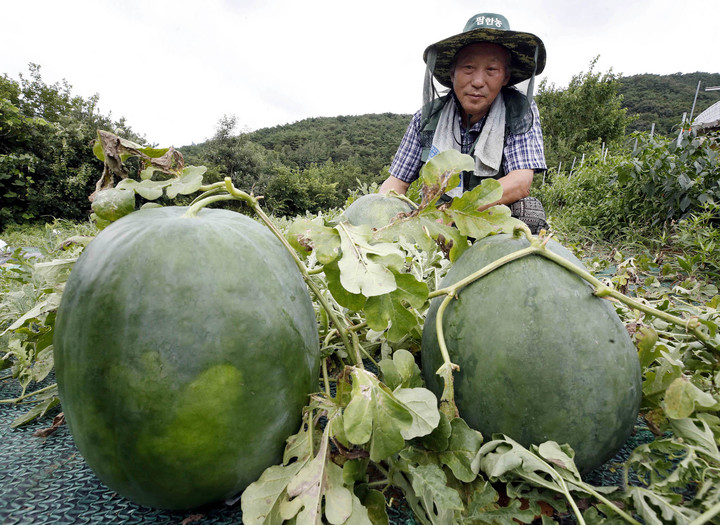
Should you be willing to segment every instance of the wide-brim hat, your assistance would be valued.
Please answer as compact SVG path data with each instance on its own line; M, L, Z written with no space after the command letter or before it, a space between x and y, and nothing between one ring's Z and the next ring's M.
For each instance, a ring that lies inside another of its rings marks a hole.
M461 33L433 44L424 51L423 60L428 64L428 56L436 55L433 71L433 75L443 86L452 87L450 73L452 62L457 52L466 45L483 42L495 43L505 47L511 52L511 75L508 85L514 85L530 78L544 70L546 58L546 52L544 44L538 36L525 32L512 31L506 18L502 15L491 13L480 13L470 18Z

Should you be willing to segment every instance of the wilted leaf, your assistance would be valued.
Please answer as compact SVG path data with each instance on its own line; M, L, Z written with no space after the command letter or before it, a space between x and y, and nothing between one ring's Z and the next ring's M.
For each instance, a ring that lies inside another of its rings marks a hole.
M454 199L445 214L450 217L462 235L480 239L492 233L511 233L516 226L520 224L519 220L511 217L510 209L503 205L496 205L479 212L479 208L487 206L499 200L502 196L502 188L499 182L493 179L484 179L482 183L471 190Z
M327 469L327 486L324 497L325 505L325 515L329 523L333 525L343 525L350 517L354 512L353 501L354 495L343 483L343 475L342 468L332 462L328 462Z
M470 246L466 236L462 235L458 229L450 225L439 222L446 216L440 211L429 207L420 209L417 215L410 219L398 222L386 231L382 230L378 231L378 240L391 240L393 236L398 237L403 237L410 242L415 243L423 250L428 252L434 250L436 243L440 245L442 250L446 253L450 261L454 261Z
M581 479L580 474L574 462L574 451L567 445L560 445L553 441L548 441L532 447L537 454L547 462L557 468L561 468L571 472L574 477Z
M305 462L299 461L286 466L274 465L265 470L259 479L248 486L244 491L241 498L241 506L244 525L279 525L283 523L280 513L280 504L286 497L287 486L300 469L304 466Z
M513 499L505 506L498 505L499 495L489 482L483 480L479 480L472 485L472 491L467 508L463 514L463 522L470 523L486 523L496 525L515 525L519 523L533 523L536 517L532 509L521 509L522 502L518 499Z
M53 369L54 365L53 345L49 345L41 350L36 357L32 367L32 380L39 383L44 380Z
M695 448L715 462L720 464L720 454L714 433L710 426L706 421L701 419L697 420L702 428L700 428L693 419L688 418L686 419L671 419L670 423L675 434L683 439L686 444Z
M286 488L288 499L280 502L279 513L284 520L289 520L297 516L298 523L321 524L321 505L325 487L326 471L328 464L328 430L326 426L317 455L313 459L306 462L293 478L289 482Z
M634 508L647 525L663 525L666 523L688 523L699 514L695 510L682 508L678 505L683 497L679 493L669 497L654 493L650 490L641 487L629 486L627 491L634 504Z
M463 171L470 171L474 170L474 160L470 155L463 154L456 150L446 150L432 157L422 167L419 175L429 194L425 196L430 202L434 202L449 189L455 188L460 182L460 173Z
M720 408L720 404L710 393L704 392L697 387L684 376L680 376L672 382L665 393L664 402L664 409L667 416L674 419L683 419L689 417L695 411L696 407L700 407L708 409L716 408Z
M463 510L464 506L459 494L455 489L447 486L447 478L441 467L437 465L423 465L416 467L410 465L409 470L411 477L412 488L421 501L426 512L433 524L444 525L456 522L456 516Z

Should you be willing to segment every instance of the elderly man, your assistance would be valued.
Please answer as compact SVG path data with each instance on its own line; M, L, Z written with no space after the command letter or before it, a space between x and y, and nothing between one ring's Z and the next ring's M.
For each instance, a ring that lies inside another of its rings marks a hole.
M513 215L527 223L533 233L547 227L544 211L539 201L529 196L534 173L546 169L541 128L537 108L532 99L534 77L544 69L546 53L543 42L535 35L510 30L508 20L500 14L483 13L470 18L462 33L436 43L426 49L424 55L427 68L424 90L423 108L414 115L390 167L390 175L380 187L381 194L393 190L403 194L418 176L422 164L439 152L450 149L473 155L475 162L474 172L463 172L461 185L445 194L446 201L476 186L485 178L491 177L500 181L504 196L496 203L509 205ZM438 96L433 79L451 90L445 96ZM527 95L512 86L529 79Z

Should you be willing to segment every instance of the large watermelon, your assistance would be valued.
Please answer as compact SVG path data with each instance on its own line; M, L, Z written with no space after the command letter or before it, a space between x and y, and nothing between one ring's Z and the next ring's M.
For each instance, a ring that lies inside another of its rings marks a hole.
M343 213L341 217L356 226L364 225L368 225L373 228L380 228L387 225L399 212L408 213L414 210L414 207L406 200L397 197L376 193L363 195L351 203Z
M586 471L603 463L621 447L633 429L641 398L641 371L636 351L611 302L595 297L586 281L539 255L531 255L505 265L463 289L445 312L443 320L445 339L452 361L461 367L455 374L456 403L461 416L488 439L495 433L504 433L526 446L550 440L570 444L576 452L576 463L580 469ZM528 246L528 239L498 234L476 243L459 258L440 285L445 288L503 256ZM442 381L435 373L442 364L435 326L437 310L442 298L433 299L425 324L422 342L423 369L427 384L439 396L442 391ZM560 244L550 241L548 248L581 266L581 262Z
M286 438L297 430L308 395L318 386L319 348L314 310L303 279L289 254L267 228L240 214L224 210L203 209L195 218L184 217L185 208L168 207L135 211L103 230L83 251L68 280L57 317L55 339L55 362L60 398L74 441L85 460L107 486L139 504L170 509L191 508L235 495L260 476L264 469L280 461Z

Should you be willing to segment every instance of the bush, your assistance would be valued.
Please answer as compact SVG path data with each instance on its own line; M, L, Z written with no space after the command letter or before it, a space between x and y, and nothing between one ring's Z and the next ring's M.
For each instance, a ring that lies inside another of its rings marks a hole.
M707 203L720 203L720 168L718 164L718 137L698 137L691 134L684 136L679 145L676 140L653 137L643 134L633 134L633 151L606 155L597 153L586 159L582 166L571 173L550 174L548 183L536 189L535 193L542 201L555 229L565 232L577 230L594 239L614 239L631 229L638 232L676 222L701 211Z

